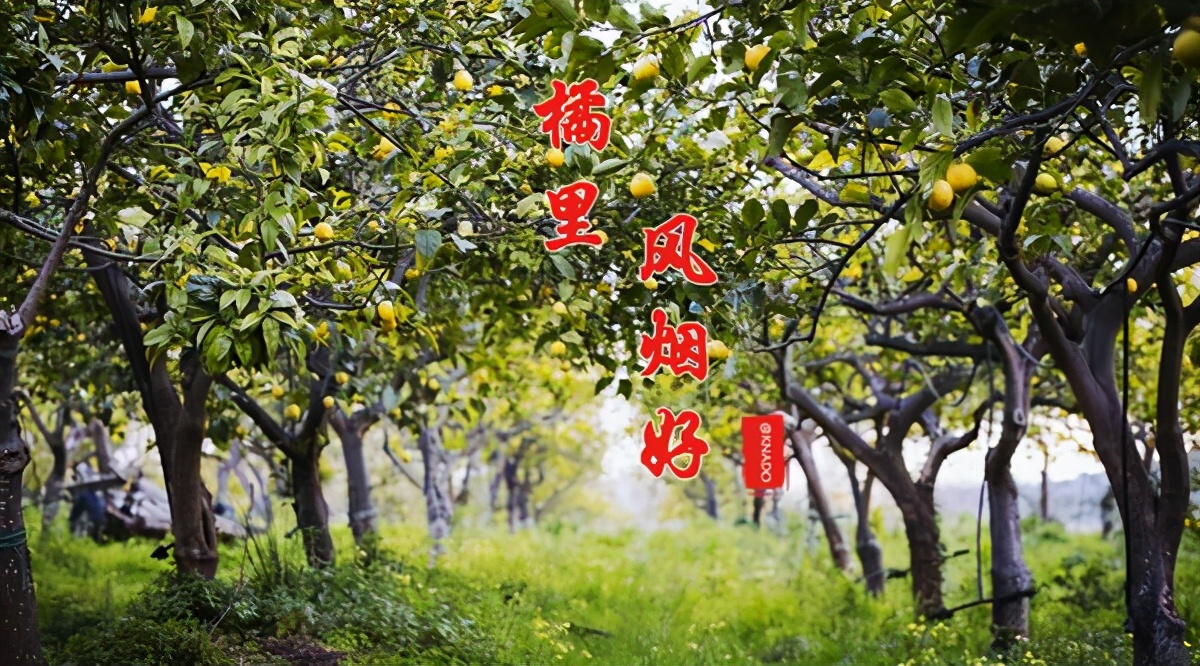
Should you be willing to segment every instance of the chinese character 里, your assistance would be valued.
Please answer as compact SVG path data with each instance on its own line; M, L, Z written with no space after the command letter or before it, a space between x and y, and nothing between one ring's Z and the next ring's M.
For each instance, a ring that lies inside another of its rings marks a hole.
M592 111L594 107L604 108L607 101L604 95L598 92L598 84L593 78L569 85L560 80L551 81L554 91L551 98L532 107L535 113L543 119L539 129L549 135L552 147L561 149L564 143L581 145L589 144L597 151L603 150L608 143L612 120L606 114Z
M640 278L644 281L656 274L672 269L681 272L688 281L694 284L707 286L717 283L717 276L714 270L700 257L696 254L692 246L697 224L696 218L686 214L677 214L658 227L642 229L645 235L645 258L640 270Z
M585 244L599 247L603 244L603 237L598 233L589 231L591 226L586 217L590 212L598 197L598 188L595 184L585 181L579 181L555 190L548 190L546 194L552 217L561 223L555 228L559 235L545 241L546 248L553 253L573 244Z
M653 334L641 334L641 341L639 347L639 355L648 362L641 374L650 377L664 365L675 375L690 374L699 381L704 381L708 375L707 330L703 324L695 322L685 322L676 327L669 325L667 312L661 308L657 308L652 312Z
M642 464L656 477L661 477L665 467L669 467L678 479L689 479L695 477L700 471L703 456L709 453L710 449L708 442L697 436L696 432L701 423L701 417L695 411L685 410L676 415L670 409L659 407L656 412L662 421L661 429L656 429L653 420L649 421L644 428L643 437L644 446L641 457ZM686 468L681 469L673 462L676 457L685 454L690 457ZM672 447L676 430L680 430L678 446Z

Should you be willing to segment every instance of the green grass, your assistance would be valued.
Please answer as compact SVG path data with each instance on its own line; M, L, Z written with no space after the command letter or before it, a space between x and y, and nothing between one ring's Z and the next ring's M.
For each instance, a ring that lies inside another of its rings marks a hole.
M149 558L154 543L95 545L83 540L33 540L41 625L50 658L58 663L179 661L181 650L194 650L191 660L206 663L270 661L259 645L262 638L296 636L346 654L349 663L540 663L709 664L760 662L832 664L1129 663L1130 642L1120 629L1123 620L1119 542L1065 534L1055 526L1030 525L1026 538L1028 558L1040 588L1034 600L1033 640L1012 655L988 654L990 609L981 605L942 623L923 623L913 618L907 581L892 581L882 599L867 598L859 584L832 569L824 552L807 553L799 530L784 538L755 529L696 522L679 532L597 534L564 529L510 535L496 530L457 534L436 570L426 568L428 545L420 526L388 527L381 537L381 555L368 560L356 554L347 529L335 531L341 563L331 571L315 572L303 567L298 542L274 536L223 549L221 574L217 583L179 586L164 575L169 565ZM1200 548L1193 532L1179 564L1177 603L1189 624L1189 641L1196 645L1200 620ZM947 562L946 604L954 605L976 598L974 554ZM885 538L885 558L889 567L905 568L904 539L894 535ZM947 528L950 549L973 542L970 525Z

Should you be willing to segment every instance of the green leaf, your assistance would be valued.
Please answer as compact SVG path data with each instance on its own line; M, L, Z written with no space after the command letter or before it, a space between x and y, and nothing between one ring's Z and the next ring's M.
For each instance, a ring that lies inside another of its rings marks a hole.
M591 175L595 177L604 176L617 171L629 163L629 160L616 158L610 158L599 163L592 171Z
M743 222L749 227L755 226L765 218L765 212L761 203L756 199L749 199L743 205L741 215Z
M583 5L584 14L590 19L597 22L605 20L611 8L611 0L584 0Z
M769 136L769 144L767 152L767 156L777 156L782 154L784 146L791 135L793 129L801 123L801 116L790 116L782 114L777 114L772 118Z
M551 262L563 277L569 280L576 280L576 272L569 262L562 256L558 254L550 254L549 257Z
M550 9L552 13L564 20L573 23L578 20L579 17L571 0L542 0L546 7Z
M1163 67L1158 58L1152 58L1147 67L1143 70L1139 92L1139 109L1142 121L1146 125L1152 127L1157 123L1158 110L1162 99L1162 77Z
M980 176L994 183L1003 184L1008 183L1011 178L1011 165L1000 148L992 147L976 149L965 159L966 163L973 167Z
M182 47L187 48L193 38L195 30L193 24L186 17L179 13L175 14L177 30Z
M934 130L947 137L953 136L953 111L950 102L946 97L939 95L933 103L932 111Z
M624 7L618 4L614 4L610 9L607 16L607 21L616 28L626 33L639 34L641 30L634 18Z
M695 59L688 68L687 77L687 82L690 86L715 69L710 55L704 55Z
M913 111L918 107L909 95L902 90L898 89L890 89L884 91L879 94L880 99L888 110L895 114L908 113Z
M663 71L671 78L676 79L680 78L685 74L686 64L682 50L677 43L663 50L661 54L661 63Z
M442 243L442 236L440 232L436 230L421 230L416 233L414 237L416 249L419 254L427 259L433 257Z
M911 240L911 223L902 226L888 238L885 244L883 267L884 273L890 277L894 277L904 259Z

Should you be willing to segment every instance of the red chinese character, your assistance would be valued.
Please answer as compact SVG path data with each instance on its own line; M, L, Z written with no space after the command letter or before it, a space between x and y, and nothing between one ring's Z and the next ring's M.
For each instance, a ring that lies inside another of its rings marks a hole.
M607 101L604 95L598 92L598 83L591 78L569 85L557 79L552 82L554 92L551 98L532 107L536 114L543 119L540 130L549 134L552 147L561 149L564 142L578 145L589 144L597 151L603 150L608 143L612 120L605 114L591 111L595 107L604 108Z
M691 479L699 473L703 456L709 453L710 449L708 443L695 435L701 423L701 417L693 410L685 410L676 415L670 409L659 407L656 412L662 420L662 429L656 429L653 420L649 421L644 428L643 435L644 447L641 457L642 464L656 477L661 477L664 467L669 467L678 479ZM685 453L691 457L686 468L680 469L674 462L674 458ZM671 446L675 438L675 431L680 430L679 445L673 448Z
M686 214L676 214L660 226L653 228L643 228L646 244L644 262L640 269L640 277L643 281L657 274L672 268L682 273L689 282L698 285L711 285L717 283L717 276L714 270L700 257L693 251L692 244L697 224L696 218Z
M599 247L603 244L603 236L594 232L586 233L591 227L590 222L585 218L590 212L598 196L598 188L595 184L585 181L578 181L567 186L546 192L552 217L562 223L555 227L560 236L545 241L546 248L552 252L558 251L570 245L580 243Z
M674 375L690 374L699 381L704 381L708 375L707 330L703 324L695 322L684 322L677 327L669 325L667 312L661 308L656 308L651 315L655 330L652 335L642 333L639 349L639 355L648 362L641 375L650 376L665 364Z

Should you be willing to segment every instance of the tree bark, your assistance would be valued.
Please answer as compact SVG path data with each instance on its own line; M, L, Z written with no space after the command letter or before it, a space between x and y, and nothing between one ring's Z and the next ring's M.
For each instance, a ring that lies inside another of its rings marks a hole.
M14 391L16 372L16 356L19 346L19 339L0 330L0 647L0 659L6 664L39 664L43 661L36 617L36 600L22 509L22 482L23 472L31 460L30 451L21 437L18 422L18 404Z
M356 415L348 417L336 410L329 420L341 443L347 472L347 478L349 505L349 521L356 544L361 546L366 535L376 532L376 510L372 502L370 480L364 454L363 435L366 427Z
M940 542L940 531L934 507L931 488L926 492L914 486L910 488L889 488L903 517L910 556L910 576L913 594L918 614L927 618L939 617L945 610L942 590L943 578L942 566L943 558Z
M302 537L309 565L318 568L329 566L335 563L335 552L329 528L328 507L324 497L319 472L319 450L315 456L302 454L289 457L290 476L297 527Z
M1050 459L1049 449L1044 452L1044 465L1041 474L1040 507L1040 514L1042 522L1049 522L1049 489L1048 470Z
M422 455L424 471L423 490L426 503L428 529L433 542L430 554L429 567L434 566L438 557L445 551L443 541L450 535L453 503L449 488L449 466L441 445L440 436L435 427L427 424L422 427L418 437L418 446Z
M214 518L211 497L199 476L201 447L205 434L206 411L205 406L212 380L199 367L199 359L191 358L183 364L189 368L181 397L167 371L165 356L160 355L152 364L148 359L140 322L130 294L130 284L124 274L107 260L85 251L84 256L92 270L92 276L109 309L149 420L155 432L155 441L160 454L172 519L172 533L176 539L174 554L178 570L213 578L218 565Z
M719 508L716 482L705 472L701 471L700 476L704 486L705 493L704 502L705 512L712 520L718 520L718 512Z
M879 596L885 591L886 573L883 565L882 548L870 524L870 496L874 478L869 471L865 483L860 486L857 476L857 461L851 456L837 452L847 470L856 512L856 553L862 568L866 591L873 596Z
M841 571L848 571L850 567L850 554L842 532L834 518L830 504L819 475L811 448L811 431L805 432L796 428L789 435L794 453L806 478L811 503L819 518L826 536L833 562Z
M61 505L67 470L68 454L66 441L63 435L69 410L66 404L60 405L57 411L56 422L53 431L48 427L37 412L32 400L26 396L24 399L35 426L43 436L52 455L53 462L51 470L43 486L42 505L42 537L46 538L50 534Z

